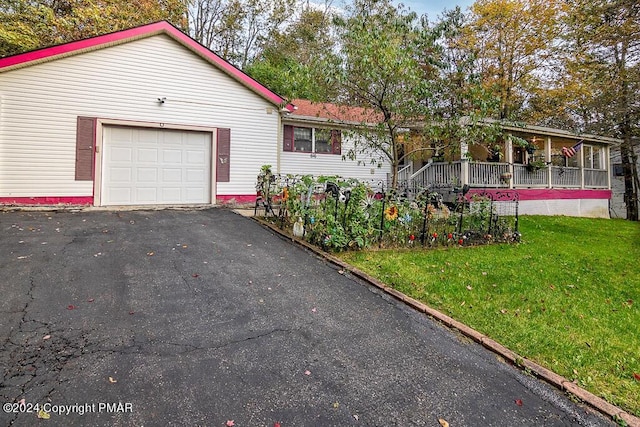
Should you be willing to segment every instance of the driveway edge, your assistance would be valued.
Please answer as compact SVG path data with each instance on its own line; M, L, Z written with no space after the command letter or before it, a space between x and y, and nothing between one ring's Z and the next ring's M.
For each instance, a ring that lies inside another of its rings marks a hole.
M544 367L519 355L492 339L462 323L384 284L383 282L311 244L288 234L273 224L257 217L251 217L258 223L268 228L282 237L306 249L346 271L376 287L420 312L424 313L485 347L524 371L529 372L559 389L574 396L591 407L608 416L615 421L624 421L628 427L640 427L640 418L631 414L578 386L574 383Z

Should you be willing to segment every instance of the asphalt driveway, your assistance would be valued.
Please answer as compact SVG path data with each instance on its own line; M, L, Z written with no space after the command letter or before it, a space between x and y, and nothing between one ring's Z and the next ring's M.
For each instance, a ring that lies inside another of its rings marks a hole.
M339 272L337 268L277 236L255 222L222 208L197 211L0 212L0 365L3 369L0 386L0 425L99 426L224 426L230 419L238 426L435 426L441 418L452 426L609 426L614 424L583 406L575 404L557 390L503 363L492 353L365 284ZM37 411L45 406L51 418L37 419Z

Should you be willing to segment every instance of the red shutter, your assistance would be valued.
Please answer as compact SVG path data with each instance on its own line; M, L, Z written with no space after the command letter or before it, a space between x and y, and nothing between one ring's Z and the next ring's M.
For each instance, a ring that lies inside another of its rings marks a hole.
M335 154L341 154L341 131L337 130L333 130L331 131L332 143L332 153Z
M230 182L230 129L220 128L217 131L217 149L216 182Z
M294 135L293 126L287 125L284 126L283 141L283 151L293 151L294 143L293 144L293 139Z
M81 117L77 117L76 140L76 152L75 175L75 180L80 181L91 181L94 177L94 151L96 135L96 119L89 117Z

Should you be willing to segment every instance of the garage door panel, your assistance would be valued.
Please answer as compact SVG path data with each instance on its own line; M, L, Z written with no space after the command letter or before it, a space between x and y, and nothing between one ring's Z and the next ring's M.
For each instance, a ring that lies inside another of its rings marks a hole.
M188 150L186 154L187 154L187 157L186 162L190 165L202 165L208 162L209 161L206 157L207 155L205 151L206 150L201 150L197 151L193 150Z
M139 148L137 151L137 161L144 163L154 163L154 164L158 162L158 152L157 148Z
M137 183L151 183L153 184L157 182L158 178L158 172L156 168L146 168L142 167L137 169Z
M102 205L193 204L210 203L211 185L211 133L161 129L124 128L105 126L103 132L104 160L102 182Z
M173 183L180 183L182 180L183 170L174 168L173 169L165 168L162 171L162 182L166 184Z
M180 150L174 150L164 149L162 152L162 159L163 163L168 164L178 164L178 165L182 163L182 151Z
M109 170L112 177L112 183L124 183L126 184L131 183L132 179L131 180L132 174L131 176L132 170L128 167L111 167Z

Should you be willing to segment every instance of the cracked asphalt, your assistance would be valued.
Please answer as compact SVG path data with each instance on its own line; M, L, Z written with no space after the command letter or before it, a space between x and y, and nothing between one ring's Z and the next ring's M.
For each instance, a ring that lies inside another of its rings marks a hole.
M4 411L0 412L0 425L25 426L223 426L232 419L236 426L336 426L440 426L439 419L447 420L450 426L611 426L615 423L571 400L561 392L509 366L488 350L342 272L332 265L230 210L212 210L0 212L0 366L2 370L0 393ZM70 414L49 413L50 419L38 419L35 405L61 411L69 408Z

